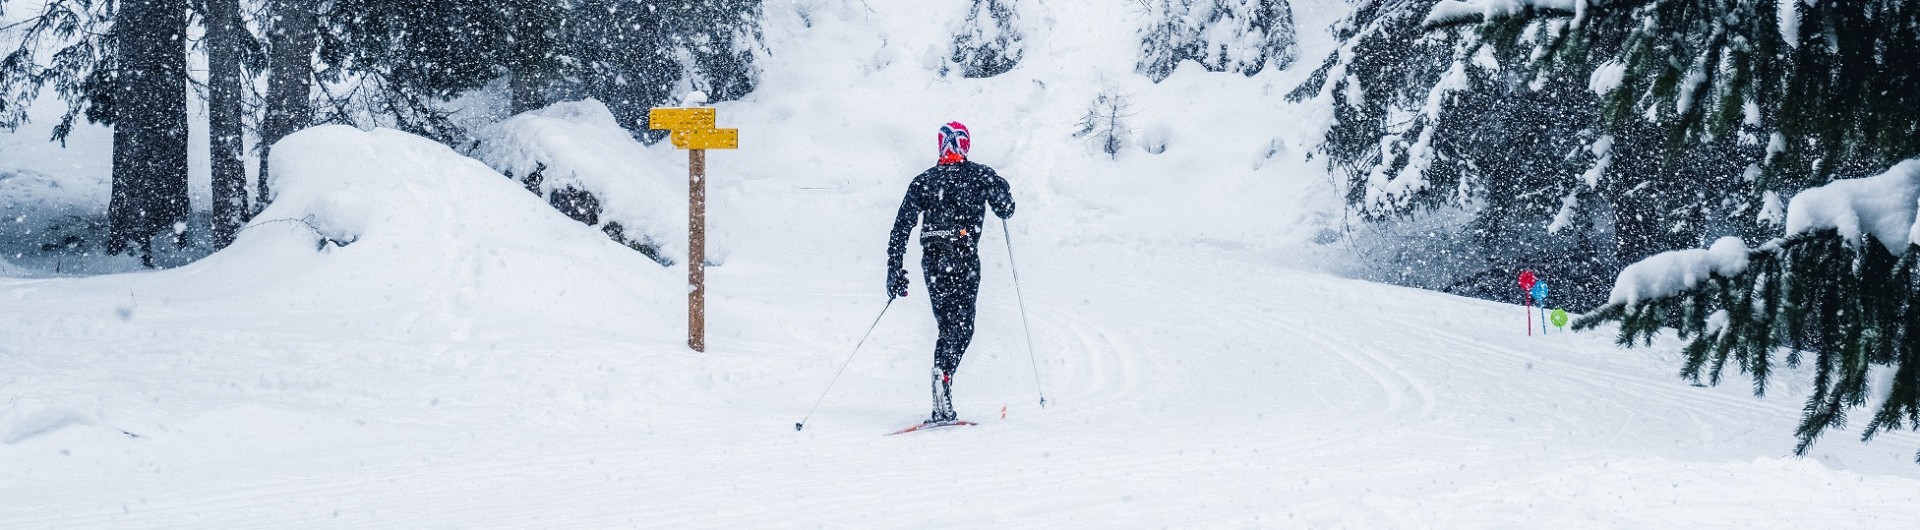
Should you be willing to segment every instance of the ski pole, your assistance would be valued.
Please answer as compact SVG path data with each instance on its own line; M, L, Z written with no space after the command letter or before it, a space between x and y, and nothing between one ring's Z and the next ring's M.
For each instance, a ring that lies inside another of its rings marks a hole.
M887 303L862 337L841 367L804 418L795 424L796 431L802 431L805 424L810 418L838 380L866 340L867 340L895 299L890 297Z
M1016 291L1016 297L1019 304L1025 336L1029 352L1030 364L1033 369L1036 391L1039 396L1039 404L1043 409L1047 403L1044 393L1038 368L1031 336L1031 331L1024 303L1024 299L1020 285L1018 272L1013 255L1011 243L1011 233L1005 218L1001 218L1009 257L1009 264L1013 274Z

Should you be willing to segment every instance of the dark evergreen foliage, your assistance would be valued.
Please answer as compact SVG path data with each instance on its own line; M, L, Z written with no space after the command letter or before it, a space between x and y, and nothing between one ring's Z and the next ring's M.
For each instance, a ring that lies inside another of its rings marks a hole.
M1287 0L1152 0L1146 3L1148 24L1143 30L1141 55L1136 69L1157 82L1169 77L1181 61L1194 60L1210 71L1241 73L1248 76L1255 75L1270 65L1280 70L1292 64L1297 55L1296 35L1290 5Z
M1648 345L1664 330L1671 329L1686 343L1681 376L1695 382L1720 383L1729 364L1752 377L1755 395L1763 395L1778 366L1798 367L1812 354L1814 388L1804 407L1795 452L1803 455L1824 431L1846 425L1849 410L1869 404L1874 370L1893 370L1887 394L1862 435L1863 442L1883 431L1920 428L1920 288L1915 269L1920 257L1920 246L1909 245L1897 256L1870 235L1857 242L1828 229L1781 239L1751 252L1746 270L1732 277L1714 274L1693 288L1671 296L1608 305L1574 322L1575 329L1591 329L1608 322L1620 323L1618 340L1623 346Z
M317 74L324 87L338 87L342 92L323 89L320 122L356 123L370 117L406 131L451 143L459 139L462 132L436 104L506 74L515 46L510 38L514 23L506 17L522 4L516 2L455 0L427 4L392 0L336 0L324 14L318 36L322 68Z
M710 101L726 101L741 98L758 86L758 70L755 62L760 52L760 0L719 0L710 2L652 3L635 0L582 0L576 9L596 22L571 26L566 37L571 56L578 62L573 91L605 102L622 124L641 130L649 107L672 103L676 95L695 90L704 92Z
M1568 29L1546 34L1533 46L1542 57L1543 75L1562 75L1584 80L1604 65L1623 69L1619 87L1604 95L1602 123L1614 131L1650 122L1663 132L1667 151L1691 151L1699 144L1752 133L1751 126L1778 134L1763 158L1758 187L1791 192L1825 183L1836 175L1869 173L1920 153L1920 125L1912 110L1920 107L1920 73L1907 66L1920 65L1920 7L1903 0L1815 2L1760 0L1624 0L1597 4L1581 13L1526 11L1478 24L1484 31L1541 21Z
M1434 0L1365 2L1334 30L1342 45L1290 97L1296 100L1319 97L1332 106L1336 117L1321 148L1335 174L1344 176L1349 207L1363 220L1387 225L1412 224L1415 235L1389 238L1383 245L1394 253L1374 257L1388 276L1376 278L1508 302L1518 295L1512 279L1522 270L1534 270L1553 278L1557 301L1570 307L1592 307L1604 299L1604 283L1581 280L1607 277L1616 271L1620 246L1606 236L1618 233L1610 213L1638 214L1639 210L1616 210L1600 191L1628 188L1600 178L1600 190L1587 188L1581 175L1599 163L1618 164L1621 142L1593 131L1594 99L1582 83L1551 80L1537 83L1518 66L1527 61L1523 50L1486 46L1478 35L1466 32L1431 34L1422 23ZM1432 217L1458 211L1466 214L1439 228Z
M1016 0L974 0L962 30L954 37L951 61L965 78L984 78L1003 74L1016 66L1024 55L1023 37L1017 25Z
M39 5L39 10L23 18L15 29L19 38L17 47L0 57L0 128L14 129L24 122L28 106L39 97L44 86L53 86L56 96L68 104L68 110L53 130L53 140L63 140L79 116L100 123L111 123L113 90L113 25L115 12L109 2L78 0L50 0ZM6 3L0 3L0 13L8 13Z
M1577 73L1605 66L1625 70L1619 86L1604 96L1602 123L1609 128L1652 128L1666 157L1697 150L1699 145L1768 130L1766 148L1738 154L1753 162L1750 180L1736 182L1736 194L1764 190L1789 194L1842 177L1876 171L1920 152L1920 60L1920 5L1894 0L1807 3L1801 2L1671 0L1614 2L1573 14L1537 13L1523 15L1565 18L1576 29L1542 47L1554 67ZM1851 409L1867 405L1872 397L1884 398L1862 437L1869 440L1879 432L1920 427L1920 288L1914 270L1920 247L1888 248L1870 235L1854 240L1831 229L1788 234L1749 253L1747 268L1732 277L1716 275L1667 297L1611 303L1575 323L1580 330L1618 321L1622 345L1648 344L1661 330L1671 328L1686 342L1683 377L1718 383L1728 362L1753 376L1756 394L1764 392L1781 351L1789 368L1813 355L1813 388L1797 432L1801 454L1825 431L1844 425ZM1875 370L1892 370L1885 396L1871 396ZM1606 32L1627 34L1618 47L1594 46ZM1509 23L1486 20L1483 28Z
M1532 10L1478 24L1428 17L1438 0L1381 0L1364 2L1334 30L1342 44L1291 97L1321 98L1333 107L1337 118L1322 147L1332 168L1346 177L1349 205L1363 220L1392 224L1427 215L1462 212L1467 220L1447 227L1445 254L1414 253L1404 268L1444 277L1423 286L1500 300L1512 297L1511 274L1522 269L1559 271L1556 289L1575 310L1600 304L1607 281L1623 265L1662 251L1693 246L1719 235L1759 236L1779 219L1764 215L1769 196L1789 195L1804 186L1761 178L1773 117L1751 116L1745 104L1704 103L1693 108L1732 109L1734 120L1711 133L1680 137L1658 113L1680 108L1678 91L1663 100L1635 99L1642 106L1623 113L1615 105L1632 87L1613 88L1603 72L1615 54L1636 48L1634 25L1603 21L1597 9L1574 20ZM1673 40L1707 37L1683 32Z

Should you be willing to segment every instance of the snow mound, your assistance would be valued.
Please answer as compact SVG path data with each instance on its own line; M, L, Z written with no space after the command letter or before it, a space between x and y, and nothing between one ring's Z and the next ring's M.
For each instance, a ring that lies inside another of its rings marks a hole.
M15 398L10 404L0 410L0 444L11 445L70 426L91 426L99 423L98 402L86 396L29 396Z
M561 209L573 209L575 218L655 252L669 262L683 262L686 252L685 170L652 153L619 124L607 106L594 99L560 103L517 115L477 131L472 156L514 177ZM588 200L568 199L583 191L592 196ZM720 252L709 241L709 252Z
M1609 304L1635 304L1641 301L1664 297L1692 288L1713 274L1728 277L1744 272L1749 262L1750 249L1738 237L1722 237L1707 249L1690 249L1660 253L1626 267L1619 275L1609 297Z
M1786 217L1786 232L1789 236L1834 228L1842 236L1858 243L1864 236L1871 235L1895 254L1903 253L1909 244L1920 237L1920 225L1916 225L1916 215L1920 200L1920 158L1899 163L1880 175L1864 178L1840 180L1801 192L1789 202Z
M565 322L616 312L652 312L648 300L681 293L666 270L590 228L570 220L489 167L430 140L395 130L363 131L342 125L310 128L285 138L272 152L274 199L228 248L188 267L156 274L180 274L172 284L183 292L243 290L254 300L307 307L386 305L420 297L435 318L489 318Z

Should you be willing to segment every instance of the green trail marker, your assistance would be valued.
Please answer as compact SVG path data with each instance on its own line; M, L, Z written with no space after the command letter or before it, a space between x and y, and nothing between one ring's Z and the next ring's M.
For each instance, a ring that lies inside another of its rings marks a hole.
M1554 309L1550 314L1550 320L1553 325L1559 328L1564 328L1569 320L1569 314L1563 309Z

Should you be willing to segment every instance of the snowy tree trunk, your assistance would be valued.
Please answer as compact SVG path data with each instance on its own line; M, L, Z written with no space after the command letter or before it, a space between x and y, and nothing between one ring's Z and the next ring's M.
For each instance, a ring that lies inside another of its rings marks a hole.
M242 98L245 80L242 73L243 44L247 31L242 22L238 0L207 0L205 18L208 60L210 157L212 177L212 231L215 247L226 247L249 216L244 161L244 138Z
M147 266L152 266L151 238L184 222L189 206L187 174L186 55L185 45L187 5L185 0L125 0L116 15L115 52L118 56L114 93L113 183L109 209L110 231L107 249L114 254L138 250ZM176 242L185 243L180 230L175 229Z
M507 4L503 11L511 34L506 63L509 74L511 113L517 114L544 107L547 103L544 94L549 78L558 68L559 44L553 33L559 19L564 16L558 5L541 0L517 0Z
M261 132L261 160L258 184L258 205L264 207L270 200L269 155L272 145L286 136L311 124L313 117L310 95L313 81L313 55L317 48L318 0L272 0L269 9L273 22L268 32L269 77L265 116Z

